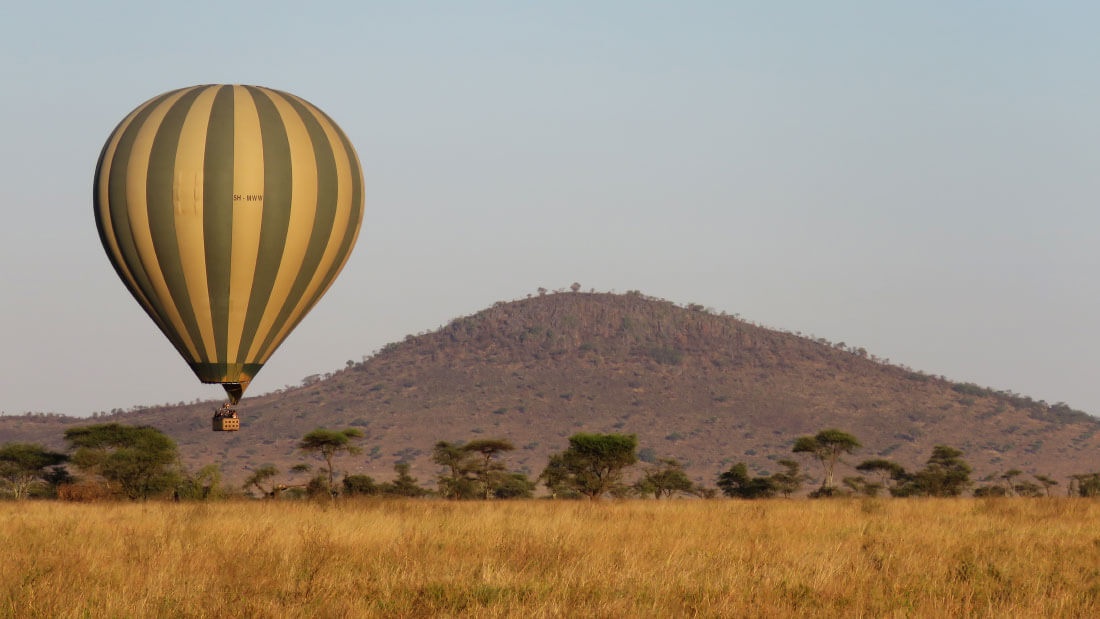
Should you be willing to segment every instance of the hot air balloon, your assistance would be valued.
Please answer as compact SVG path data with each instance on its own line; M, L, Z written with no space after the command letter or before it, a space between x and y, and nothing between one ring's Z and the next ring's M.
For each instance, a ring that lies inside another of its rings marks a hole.
M332 284L355 244L363 213L363 179L357 155L342 130L318 108L295 95L263 87L236 85L202 85L165 92L136 108L114 129L102 150L94 177L94 211L100 239L115 270L129 291L204 383L222 383L231 403L236 405L250 382L274 351Z

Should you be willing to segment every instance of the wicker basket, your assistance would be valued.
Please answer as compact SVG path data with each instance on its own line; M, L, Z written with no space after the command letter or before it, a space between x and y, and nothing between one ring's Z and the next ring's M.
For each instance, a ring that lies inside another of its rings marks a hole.
M238 431L240 428L240 419L236 417L213 417L213 431Z

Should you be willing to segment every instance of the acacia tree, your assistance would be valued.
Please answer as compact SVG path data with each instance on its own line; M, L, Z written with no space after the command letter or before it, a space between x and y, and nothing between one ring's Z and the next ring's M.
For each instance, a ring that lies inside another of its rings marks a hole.
M394 470L397 475L395 479L391 482L387 482L380 485L380 493L388 495L406 497L420 497L429 494L429 491L419 485L417 479L410 474L411 468L410 463L403 461L399 461L394 464Z
M746 499L767 498L773 497L778 489L771 477L750 477L747 466L743 461L733 465L726 471L720 474L717 484L725 495L732 498L742 498Z
M596 501L606 493L622 488L623 469L636 463L637 435L579 433L569 437L569 448L562 452L552 455L546 469L541 476L552 492L563 488Z
M536 486L523 472L503 472L497 480L493 489L493 496L499 499L514 499L529 498L533 497Z
M1004 472L1000 477L1005 482L1004 485L1006 496L1014 496L1016 493L1016 484L1015 479L1024 473L1022 470L1014 468Z
M953 497L961 495L964 490L972 484L969 476L972 469L962 458L962 451L946 445L935 445L925 468L913 475L913 482L919 490L920 494L939 497Z
M551 454L546 467L538 477L550 492L551 498L578 498L582 495L573 484L569 468L566 463L564 453Z
M453 499L468 499L477 497L477 490L474 477L473 464L469 452L465 451L461 443L453 443L445 441L438 441L433 448L432 461L441 466L446 467L446 471L438 476L437 483L441 497Z
M182 499L197 500L214 500L224 498L225 494L222 484L221 467L217 464L207 464L194 473L183 469L181 482L177 489L177 496Z
M804 436L797 438L792 450L795 453L808 453L817 458L822 465L824 474L822 485L813 495L826 496L834 492L834 474L835 468L842 455L851 453L861 446L857 438L850 434L837 429L825 429L812 436Z
M1047 497L1051 497L1051 487L1058 485L1059 482L1048 476L1039 474L1034 474L1033 476L1041 485Z
M659 499L663 496L669 498L678 493L691 494L695 492L695 486L685 472L682 463L675 459L660 459L658 466L649 469L643 477L635 485L636 490L644 494L653 494L655 499Z
M265 464L253 470L251 474L244 480L243 485L244 489L254 488L260 492L262 497L269 498L276 498L281 487L272 481L274 477L279 474L279 470L274 464ZM264 484L270 482L270 490L267 489Z
M470 442L462 446L462 450L476 460L473 472L479 483L484 499L488 499L503 482L507 476L506 467L499 459L500 454L516 449L511 442L504 439L478 439Z
M1076 474L1071 476L1069 486L1067 490L1070 496L1091 497L1100 496L1100 473L1084 473L1082 474Z
M788 459L778 460L777 464L783 466L785 470L772 474L770 478L777 491L778 492L789 498L794 493L798 492L807 476L801 472L799 462Z
M361 449L351 441L364 437L363 432L356 428L349 428L342 430L330 430L322 428L318 428L305 435L298 445L299 450L316 455L325 461L327 476L327 491L334 497L335 487L334 480L335 474L333 460L336 455L343 453L354 455L360 453Z
M343 492L345 496L372 496L380 493L380 487L371 476L363 474L357 474L353 475L345 475L342 480Z
M294 484L278 483L274 478L281 472L274 464L266 464L258 467L243 481L243 488L247 490L254 488L260 492L261 497L274 499L279 497L280 493L290 488L301 488L308 484ZM293 466L290 470L291 474L304 473L309 472L312 465L301 463Z
M178 460L176 443L168 436L150 426L131 426L114 423L69 428L65 433L65 439L75 451L70 460L83 471L100 476L109 483L116 483L123 495L133 500L144 499L176 487L179 476L175 466Z
M439 475L437 481L440 493L443 497L455 499L489 498L493 496L507 498L517 495L517 474L507 472L505 465L499 458L502 453L516 449L510 441L503 439L478 439L465 444L440 441L433 448L432 461L448 469Z
M897 488L905 483L910 477L901 465L889 460L880 458L866 460L857 465L856 469L864 473L877 476L879 481L875 484L881 488L886 488L893 495L897 495Z
M34 486L39 483L46 482L48 478L57 476L62 469L57 468L69 458L65 454L50 451L38 444L20 443L10 443L0 447L0 477L6 484L14 498L18 500L27 497Z

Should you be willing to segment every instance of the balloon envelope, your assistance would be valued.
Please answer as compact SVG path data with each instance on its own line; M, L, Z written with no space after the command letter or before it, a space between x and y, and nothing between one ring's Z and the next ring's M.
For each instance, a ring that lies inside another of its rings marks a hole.
M315 106L291 94L261 87L237 85L203 85L167 92L140 105L115 128L102 150L94 178L94 211L101 242L122 282L204 383L222 383L234 403L272 353L328 289L346 261L357 238L363 213L363 178L355 150L338 126Z

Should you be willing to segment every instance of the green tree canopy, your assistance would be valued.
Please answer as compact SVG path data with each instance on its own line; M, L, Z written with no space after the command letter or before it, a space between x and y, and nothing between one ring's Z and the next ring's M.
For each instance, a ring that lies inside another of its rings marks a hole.
M1039 474L1033 474L1033 476L1041 485L1047 497L1050 497L1052 487L1058 485L1059 482L1048 476Z
M771 477L751 477L748 472L747 465L740 461L718 476L717 485L726 496L745 499L768 498L773 497L779 489Z
M563 452L550 455L547 465L538 478L550 492L552 498L565 498L569 499L580 498L581 494L575 485Z
M253 488L259 491L262 497L267 498L276 498L282 487L274 482L274 477L280 473L279 469L273 464L266 464L258 467L244 480L243 486L246 490ZM270 491L265 485L265 483L270 486Z
M961 495L972 483L969 476L972 470L970 466L963 460L961 451L946 445L936 445L924 469L914 474L911 483L914 488L912 494L939 497L953 497Z
M790 459L782 459L777 461L780 466L784 467L782 471L773 474L770 478L777 492L782 493L785 497L789 497L800 490L807 476L802 473L798 462Z
M501 477L493 489L493 497L500 499L521 499L533 497L536 486L523 472L505 472Z
M178 457L176 442L155 428L148 426L131 426L114 423L69 428L65 433L65 439L74 451L70 460L81 470L101 477L110 484L116 484L123 495L133 500L148 498L176 487L179 477L176 465Z
M822 465L824 473L822 485L816 494L827 495L834 487L834 474L835 468L842 455L851 453L861 446L857 438L850 434L837 429L825 429L812 436L804 436L797 438L792 450L795 453L808 453L818 459Z
M418 484L418 480L410 474L411 468L408 462L399 461L394 464L394 470L397 474L396 478L392 481L381 484L380 491L384 494L403 497L420 497L428 494L430 492Z
M181 482L178 487L178 498L189 500L214 500L224 498L226 493L222 485L221 467L217 464L209 464L200 468L197 472L183 471Z
M442 497L452 499L469 499L476 498L479 494L475 471L475 462L470 453L464 449L462 443L453 443L445 441L440 441L435 444L432 453L432 461L438 465L443 466L446 470L438 475L437 482L439 493Z
M1070 479L1070 485L1068 491L1071 496L1090 497L1100 496L1100 473L1084 473L1072 475Z
M501 454L515 449L514 445L508 440L496 438L473 440L465 444L440 441L433 448L432 461L447 469L436 478L440 495L446 498L463 499L501 497L502 493L509 496L514 495L518 488L515 476L507 471L504 463L500 459Z
M306 434L298 444L298 448L302 451L316 455L326 462L327 482L327 489L329 493L336 493L334 465L333 460L339 453L356 454L361 452L360 448L351 441L364 437L363 432L356 428L349 428L342 430L333 430L318 428Z
M678 493L691 494L695 492L695 485L686 474L682 463L675 459L660 459L657 466L650 468L640 480L635 484L635 489L644 494L651 494L657 499L664 497L670 498Z
M547 467L541 477L552 492L559 488L565 488L595 500L607 493L621 488L624 469L636 462L637 439L636 435L579 433L569 437L569 447L566 451L552 455Z
M897 489L902 486L911 478L902 465L886 459L878 458L865 460L855 467L858 471L878 478L868 487L885 488L893 495L897 495Z
M0 478L11 494L16 500L26 498L36 484L44 483L51 475L56 476L58 470L50 471L54 467L58 467L69 459L65 454L51 451L39 444L21 443L11 443L0 446Z
M362 474L348 475L343 478L342 482L345 496L371 496L379 494L381 490L372 477Z
M483 498L487 499L496 495L496 489L502 485L509 477L504 463L498 459L501 454L516 449L511 442L504 439L481 439L468 442L462 446L462 450L477 460L472 470L479 484Z

